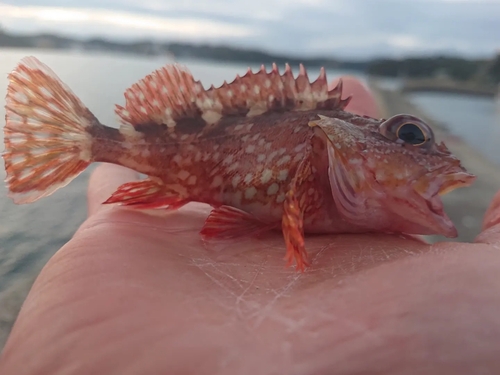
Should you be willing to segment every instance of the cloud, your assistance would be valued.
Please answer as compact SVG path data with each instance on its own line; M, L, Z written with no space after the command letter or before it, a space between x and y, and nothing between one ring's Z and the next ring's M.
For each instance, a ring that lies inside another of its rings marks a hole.
M78 0L4 0L0 5L1 22L6 28L18 31L57 31L64 34L88 36L95 35L124 39L148 37L158 40L192 41L226 43L240 47L261 48L279 53L288 53L298 55L324 55L360 58L386 55L399 56L419 53L456 53L469 56L490 56L500 48L500 24L497 19L500 14L500 0L297 0L213 0L209 1L187 0L87 0L84 4Z
M16 29L21 29L23 24L25 29L48 29L61 32L77 29L87 28L89 34L95 34L96 30L101 30L112 27L115 33L125 33L133 35L149 36L178 37L195 40L225 37L237 38L255 34L253 30L240 26L193 18L180 19L157 16L136 14L129 12L97 9L29 6L24 7L0 4L0 11L4 25L8 26L17 25Z

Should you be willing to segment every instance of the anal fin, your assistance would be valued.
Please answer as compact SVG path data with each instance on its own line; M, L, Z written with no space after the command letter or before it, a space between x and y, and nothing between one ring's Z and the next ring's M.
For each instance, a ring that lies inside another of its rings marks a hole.
M129 182L122 185L103 203L106 204L111 204L116 203L138 209L158 209L165 208L171 210L177 209L188 203L189 201L181 197L176 193L169 190L167 186L150 179L145 179L145 180Z
M261 221L251 214L233 207L223 205L211 211L200 233L205 239L229 239L247 236L254 236L259 234L279 227L279 222L275 223L267 223Z

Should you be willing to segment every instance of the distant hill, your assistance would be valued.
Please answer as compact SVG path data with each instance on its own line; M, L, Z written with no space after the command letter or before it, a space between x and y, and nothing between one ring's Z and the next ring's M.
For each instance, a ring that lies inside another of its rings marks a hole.
M363 61L344 60L330 57L296 57L281 55L259 50L245 49L219 45L178 43L174 42L155 42L148 40L129 42L120 42L97 38L81 40L51 34L17 35L3 31L0 27L0 47L21 48L66 49L92 50L149 55L171 54L179 58L187 57L218 61L237 62L253 64L257 63L269 65L274 62L280 65L287 63L296 66L300 63L309 66L342 69L360 71L375 76L411 78L428 78L445 76L458 81L471 81L488 85L498 84L500 80L500 55L494 56L488 60L475 60L452 56L412 57L401 59L374 59Z

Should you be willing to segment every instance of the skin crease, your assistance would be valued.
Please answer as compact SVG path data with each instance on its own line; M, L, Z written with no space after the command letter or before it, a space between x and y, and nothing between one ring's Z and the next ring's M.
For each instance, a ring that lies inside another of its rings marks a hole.
M104 164L96 169L89 183L89 217L70 241L51 258L34 284L22 308L0 359L1 375L64 374L335 374L495 374L500 371L500 277L500 191L485 216L483 231L474 243L439 243L432 246L410 237L379 235L306 236L306 244L313 266L301 275L284 266L285 247L280 233L266 235L261 238L203 245L198 233L208 212L206 206L190 205L175 213L150 215L121 208L100 205L119 185L137 178L135 172L116 166ZM347 110L379 117L375 102L364 86L353 78L345 77L345 92L355 96Z

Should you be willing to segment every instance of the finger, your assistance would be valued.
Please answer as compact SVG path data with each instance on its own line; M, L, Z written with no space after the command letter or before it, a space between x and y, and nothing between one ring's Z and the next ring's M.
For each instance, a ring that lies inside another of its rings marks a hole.
M139 178L139 174L133 170L113 164L103 163L96 168L90 177L88 191L88 217L94 214L102 207L102 203L121 185L128 182L136 180Z
M334 88L338 83L340 78L342 79L343 85L343 92L342 99L352 95L352 98L346 109L348 111L355 114L368 116L376 118L381 116L379 108L373 95L369 88L358 79L352 76L342 76L331 82L329 89Z
M482 231L476 239L476 242L479 242L500 245L500 190L494 197L490 206L486 212L483 222Z

